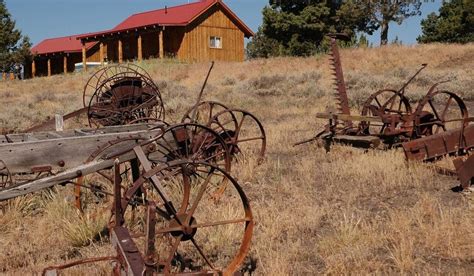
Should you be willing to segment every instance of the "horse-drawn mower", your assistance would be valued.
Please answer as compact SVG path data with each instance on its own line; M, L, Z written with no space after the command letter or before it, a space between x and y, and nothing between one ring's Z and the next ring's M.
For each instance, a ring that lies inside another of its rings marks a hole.
M469 117L468 110L462 99L454 93L438 88L444 81L433 84L424 97L418 101L415 107L411 106L412 101L405 95L405 89L428 64L424 64L400 89L384 89L371 94L364 103L360 115L352 115L350 110L338 47L337 39L347 40L349 38L343 34L330 34L331 41L330 58L335 84L337 107L337 112L318 113L315 117L329 121L322 131L318 133L313 138L294 144L298 145L319 139L323 141L325 147L328 151L332 142L341 143L362 148L379 148L386 149L401 146L405 152L407 160L414 160L431 161L447 155L466 155L474 146L474 125L469 123L474 120ZM466 168L470 163L464 163L462 158L455 162L457 168ZM463 181L463 189L468 187L470 181ZM474 178L474 172L469 175ZM474 166L469 170L474 171Z

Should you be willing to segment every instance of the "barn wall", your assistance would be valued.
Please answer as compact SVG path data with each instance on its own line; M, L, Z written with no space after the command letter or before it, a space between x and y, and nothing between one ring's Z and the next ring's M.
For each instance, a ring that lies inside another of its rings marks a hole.
M177 53L179 59L193 62L198 61L216 60L223 61L244 61L244 34L222 10L220 7L213 7L193 23L187 27L182 43ZM210 48L209 40L211 36L216 36L221 37L222 49Z

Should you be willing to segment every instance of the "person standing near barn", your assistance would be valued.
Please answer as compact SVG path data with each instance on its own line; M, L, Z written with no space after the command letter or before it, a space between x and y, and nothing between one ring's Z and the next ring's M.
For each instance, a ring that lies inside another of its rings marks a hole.
M15 63L13 67L13 72L14 76L16 79L20 79L20 65L19 63Z
M20 74L19 76L21 80L24 80L24 65L22 64L18 65L20 66Z

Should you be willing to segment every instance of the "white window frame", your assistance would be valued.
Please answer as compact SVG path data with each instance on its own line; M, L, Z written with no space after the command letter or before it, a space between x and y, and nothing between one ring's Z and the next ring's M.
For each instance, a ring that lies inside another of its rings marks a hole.
M209 47L213 49L222 49L222 37L218 36L210 36L209 43Z

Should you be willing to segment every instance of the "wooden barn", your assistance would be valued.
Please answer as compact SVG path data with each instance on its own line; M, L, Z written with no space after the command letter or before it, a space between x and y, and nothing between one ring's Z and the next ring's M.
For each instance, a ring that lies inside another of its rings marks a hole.
M221 0L200 0L202 1L135 14L130 16L114 28L109 30L98 32L59 38L47 39L32 48L35 57L32 66L32 76L47 75L74 71L74 63L82 63L86 71L89 62L96 62L103 63L104 61L120 63L130 61L156 58L173 57L185 62L214 61L243 61L245 56L244 49L244 38L253 36L253 32Z

